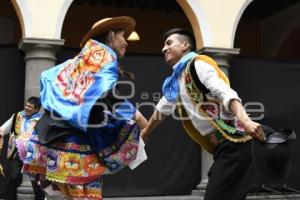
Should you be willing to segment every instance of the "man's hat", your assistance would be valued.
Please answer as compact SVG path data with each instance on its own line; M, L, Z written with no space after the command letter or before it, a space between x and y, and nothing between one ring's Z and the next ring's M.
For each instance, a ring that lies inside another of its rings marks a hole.
M132 33L135 28L136 23L134 19L130 17L124 16L119 16L121 17L105 18L98 21L93 25L91 29L83 38L80 44L81 47L83 47L87 41L97 35L98 35L102 34L111 30L123 29L125 32L125 36L126 38Z
M269 127L263 125L262 128L266 137L266 141L267 142L263 143L255 139L252 142L252 154L254 163L257 173L261 176L263 180L272 183L284 180L288 175L290 171L291 166L290 153L289 141L295 140L296 138L295 132L291 129L281 129L280 131L276 131Z

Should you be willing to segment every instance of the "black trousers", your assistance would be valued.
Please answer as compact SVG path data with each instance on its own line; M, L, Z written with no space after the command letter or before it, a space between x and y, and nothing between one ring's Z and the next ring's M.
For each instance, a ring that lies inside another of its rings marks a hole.
M8 172L6 176L7 176L8 180L7 189L4 200L17 200L17 189L20 185L22 182L22 175L21 171L22 167L22 161L18 158L20 157L16 157L15 159L8 160L9 164L9 169L6 171ZM34 200L44 200L45 198L45 193L37 183L33 181L31 181L34 192L35 198L34 196Z
M255 174L254 165L252 161L251 148L251 141L244 143L233 143L226 140L217 147L213 155L214 161L213 165L212 165L208 174L208 182L204 199L207 200L245 200L247 193L251 188L251 184L255 178Z

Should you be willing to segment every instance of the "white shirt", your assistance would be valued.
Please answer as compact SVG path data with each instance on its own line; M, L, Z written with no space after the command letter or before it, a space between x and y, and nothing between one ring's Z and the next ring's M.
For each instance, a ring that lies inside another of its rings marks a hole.
M14 113L0 128L1 132L0 130L0 133L2 136L6 135L10 132L12 124Z
M212 94L214 96L221 100L226 111L230 111L228 107L231 100L236 99L241 101L236 92L232 89L217 75L216 70L212 66L205 62L201 60L195 60L195 66L196 72L199 79L206 87ZM178 77L179 85L179 92L182 103L192 123L197 130L204 136L210 134L214 129L214 128L205 117L205 116L200 113L195 110L197 110L194 105L191 101L185 87L185 83L184 78L182 74ZM173 113L176 107L176 102L168 102L165 97L162 97L155 108L161 113L165 115L169 115Z
M3 136L8 135L6 134L10 133L13 120L14 114L0 127L0 134ZM20 133L25 133L27 129L28 128L29 131L31 129L28 127L26 129L24 122L25 123L23 120L21 127L20 125Z

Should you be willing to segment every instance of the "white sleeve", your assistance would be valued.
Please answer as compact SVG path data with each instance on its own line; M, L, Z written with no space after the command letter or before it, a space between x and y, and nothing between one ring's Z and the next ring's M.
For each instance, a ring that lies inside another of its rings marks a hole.
M211 93L222 101L224 106L227 111L229 111L229 104L231 100L235 99L241 101L236 92L232 89L218 76L216 71L213 66L203 61L199 60L195 61L195 66L196 72L200 81L205 85L207 89L209 89Z
M0 132L2 135L3 136L9 133L11 129L13 119L14 113L10 118L10 119L5 122L0 128L1 132Z
M175 103L171 102L168 102L166 98L163 96L160 100L156 106L156 109L161 113L165 115L169 115L173 113L176 108L176 103L174 102Z

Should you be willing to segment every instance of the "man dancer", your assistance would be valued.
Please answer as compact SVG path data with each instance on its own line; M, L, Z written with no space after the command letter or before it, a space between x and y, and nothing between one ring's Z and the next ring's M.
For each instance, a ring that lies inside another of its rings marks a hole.
M9 164L10 168L8 176L9 179L7 187L7 191L5 195L5 200L17 200L17 189L20 185L22 181L22 175L21 171L23 164L22 160L24 160L26 156L26 142L29 138L38 120L40 119L41 115L39 112L41 106L39 98L35 97L29 97L24 106L24 110L17 112L11 116L11 118L3 124L0 128L0 139L1 147L2 149L3 139L4 135L10 134L10 137L7 152L7 157L9 160ZM31 181L33 188L35 196L35 200L45 200L45 194L35 181Z
M218 67L216 63L212 58L202 55L198 55L194 52L195 48L195 41L194 36L189 32L178 28L172 29L165 33L164 38L165 42L162 51L165 56L166 64L173 67L173 74L165 80L163 87L163 96L157 105L155 110L147 126L142 132L143 139L147 141L150 133L166 116L172 114L177 105L180 116L189 118L182 121L185 129L190 137L210 153L213 153L214 162L208 175L209 179L205 195L205 200L238 200L245 199L247 192L245 184L249 179L251 174L247 173L252 167L250 146L252 137L264 142L264 135L260 125L249 118L241 103L241 101L236 92L230 88L228 79L225 75Z

